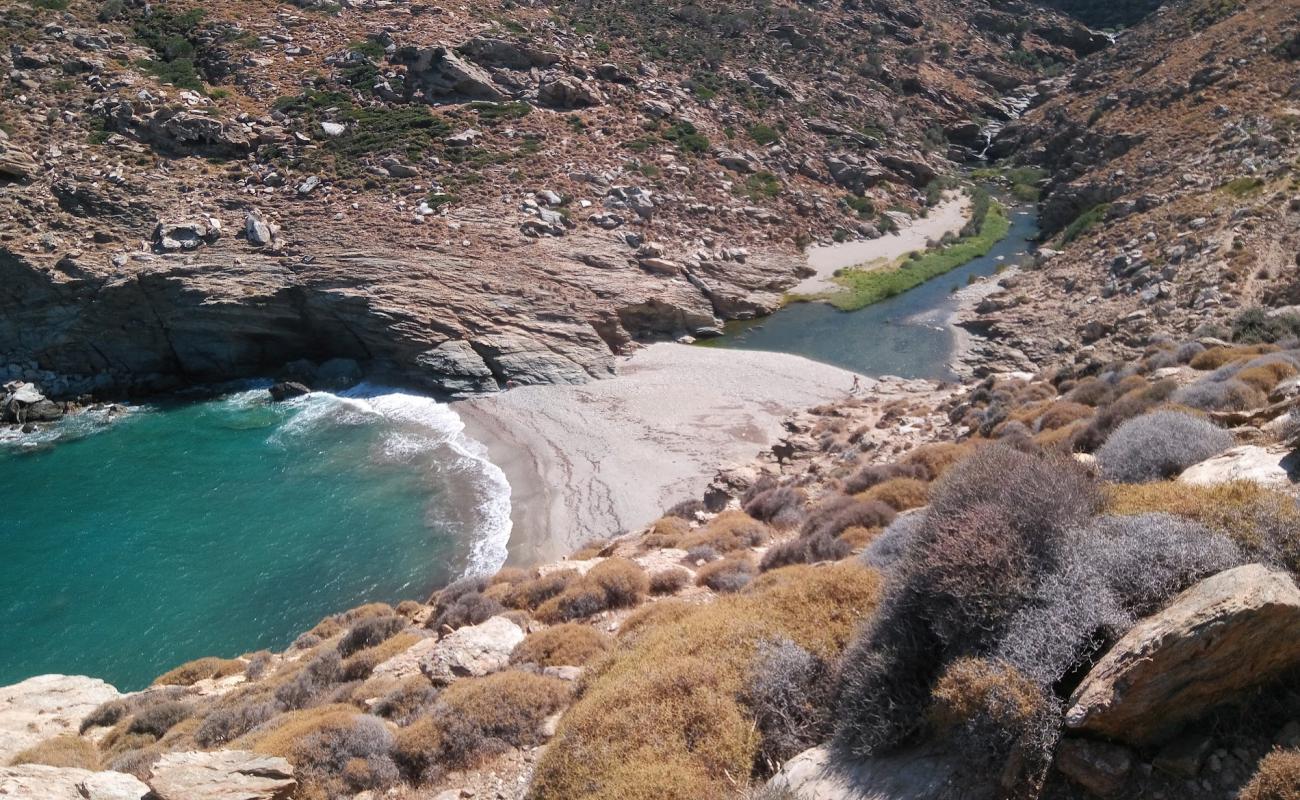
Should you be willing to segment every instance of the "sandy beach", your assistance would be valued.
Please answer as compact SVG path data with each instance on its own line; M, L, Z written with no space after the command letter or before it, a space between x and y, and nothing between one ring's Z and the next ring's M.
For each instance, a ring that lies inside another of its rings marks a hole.
M887 234L876 239L815 246L808 249L808 264L815 272L790 290L791 294L812 295L834 291L837 287L832 279L837 271L845 268L876 264L885 265L913 251L926 249L929 242L940 240L947 233L958 234L967 221L970 199L964 192L947 198L931 209L928 215L914 220L894 233Z
M511 563L524 564L559 558L589 539L603 538L649 523L675 502L700 497L717 468L751 459L778 439L783 418L797 409L849 395L856 374L787 354L717 349L663 343L649 346L620 361L616 377L578 386L530 386L452 404L465 423L468 434L487 445L490 457L506 474L512 489ZM860 377L864 389L873 381Z

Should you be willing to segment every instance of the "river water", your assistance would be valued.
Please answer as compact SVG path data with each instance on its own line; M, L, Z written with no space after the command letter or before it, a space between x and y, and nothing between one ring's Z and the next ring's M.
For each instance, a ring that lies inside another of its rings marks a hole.
M110 422L97 413L78 415L41 434L0 442L0 473L5 481L0 537L0 686L48 671L102 677L122 689L138 689L169 667L203 655L232 656L262 648L281 649L320 618L363 602L426 598L430 590L463 572L493 570L504 560L509 531L509 489L502 474L462 432L461 422L449 408L426 398L364 386L343 396L316 393L276 405L263 389L246 389L204 402L139 407Z
M770 316L755 320L728 323L723 336L701 342L707 346L792 353L871 376L895 375L907 378L951 379L955 377L950 363L956 338L947 321L956 304L952 291L965 286L970 279L992 275L1001 267L1011 265L1026 253L1038 232L1036 212L1032 206L1009 207L1012 224L1009 234L986 255L902 294L853 312L842 312L823 302L792 303Z

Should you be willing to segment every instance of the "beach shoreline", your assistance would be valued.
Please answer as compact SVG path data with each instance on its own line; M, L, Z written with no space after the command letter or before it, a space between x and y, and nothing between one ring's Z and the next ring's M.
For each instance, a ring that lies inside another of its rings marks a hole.
M557 560L587 541L605 538L649 524L677 501L699 499L719 467L749 461L780 439L783 419L802 408L848 397L856 384L865 391L874 380L798 356L754 351L721 350L662 343L643 347L619 361L617 376L581 385L530 386L452 403L468 435L486 447L489 459L505 473L511 488L511 531L508 564L523 565Z

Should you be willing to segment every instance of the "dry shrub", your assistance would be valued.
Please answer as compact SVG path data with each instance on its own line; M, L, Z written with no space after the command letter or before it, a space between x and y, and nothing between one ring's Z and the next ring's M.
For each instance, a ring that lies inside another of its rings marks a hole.
M552 572L514 585L503 601L510 608L525 610L534 610L547 601L561 594L568 585L580 577L578 571L569 569Z
M1113 430L1125 421L1154 409L1169 399L1178 389L1177 381L1171 379L1159 381L1144 389L1140 389L1124 394L1100 410L1075 439L1073 448L1083 452L1091 452L1101 445Z
M164 685L191 686L201 680L224 677L244 673L245 663L238 659L226 659L215 657L204 657L179 666L154 679L152 686Z
M810 653L786 637L761 643L747 677L743 698L754 717L760 740L754 772L760 775L771 775L788 759L825 739L831 730L830 707L834 684L833 667L826 660Z
M676 547L682 539L690 534L691 528L687 521L678 517L665 516L653 523L642 542L645 547L653 549Z
M522 583L530 579L531 575L528 571L520 568L512 567L503 567L489 579L489 585L495 585L504 584L512 586Z
M43 741L20 752L11 759L8 765L17 766L29 764L65 768L76 768L94 771L100 769L100 754L94 743L75 734L63 734Z
M606 539L595 539L586 542L568 556L568 560L581 561L593 559L603 555L606 548L610 545L610 541Z
M126 729L129 734L144 734L160 738L176 725L194 715L194 708L192 704L183 701L173 700L149 706L135 713Z
M320 702L322 697L342 680L342 661L336 649L327 649L314 657L275 688L275 699L286 709L302 709Z
M879 501L897 511L903 511L923 506L928 502L928 485L920 480L905 478L896 478L874 486L858 498L869 501Z
M720 552L727 552L761 545L771 537L771 530L766 524L741 511L724 511L699 530L682 538L677 546L689 550L695 547L708 546Z
M394 744L393 735L382 721L370 715L354 714L349 719L342 718L317 726L292 743L286 757L294 765L296 777L300 783L299 796L320 796L326 798L349 797L361 791L386 789L398 782L399 774L391 755Z
M1277 345L1265 344L1256 345L1240 345L1228 347L1220 346L1210 348L1199 353L1192 357L1189 363L1192 368L1201 371L1218 369L1231 362L1242 360L1278 350Z
M291 754L296 743L312 733L327 728L346 727L359 712L354 706L343 704L330 704L308 709L295 710L279 714L232 741L228 749L250 750L261 754L287 757Z
M1038 431L1047 431L1059 429L1070 425L1077 421L1090 418L1094 414L1094 409L1087 405L1066 400L1062 400L1051 404L1035 421L1035 426Z
M1238 796L1239 800L1300 800L1300 749L1296 748L1282 749L1277 747L1258 762L1255 773Z
M607 650L610 645L609 637L587 625L566 623L541 630L531 634L516 646L510 657L510 662L514 664L534 664L542 667L553 666L581 666Z
M889 464L876 464L864 466L843 482L841 489L845 494L854 495L859 494L881 483L900 478L908 478L916 480L929 480L929 471L923 463L891 463Z
M437 763L442 748L444 737L440 726L432 715L421 717L398 731L395 737L392 754L394 761L402 773L413 783L430 783L441 777L442 772Z
M535 613L537 619L548 624L555 624L589 617L609 608L604 590L584 577L571 583L562 593L539 606Z
M1233 377L1223 380L1203 380L1181 388L1172 395L1173 402L1206 411L1239 411L1260 407L1268 401L1265 392Z
M432 714L443 734L438 761L454 768L472 767L484 756L500 750L502 746L525 747L536 746L544 741L543 727L546 719L563 709L571 699L571 687L564 681L521 671L510 670L480 678L458 680L443 691Z
M114 771L129 774L143 781L148 780L151 776L153 765L161 758L162 752L151 746L123 751L107 762L107 769Z
M1108 492L1108 508L1113 514L1126 515L1161 512L1191 519L1229 537L1253 557L1300 575L1300 508L1290 496L1244 480L1206 486L1169 482L1112 486Z
M1218 454L1232 446L1232 435L1206 420L1173 411L1156 411L1127 421L1116 428L1097 451L1097 462L1103 475L1111 481L1133 483L1165 479L1176 476L1188 467Z
M129 701L122 699L114 699L101 704L83 718L79 728L79 733L84 733L94 727L108 727L114 725L128 715L131 707Z
M372 713L400 725L408 725L423 714L431 706L438 696L439 690L431 685L426 677L420 676L413 676L405 679L377 700L371 708Z
M765 490L743 504L743 508L745 513L756 519L769 524L776 529L783 530L799 526L803 521L806 498L804 491L791 486L780 486Z
M617 633L621 642L633 637L640 631L663 625L669 625L689 615L695 610L696 606L685 602L672 600L646 604L630 613L622 622Z
M1279 382L1297 374L1297 368L1290 363L1275 357L1267 360L1261 359L1256 363L1249 364L1235 375L1236 379L1267 395Z
M880 533L882 529L876 527L870 528L859 526L855 526L847 529L840 534L838 540L848 546L851 551L858 551L868 546Z
M395 615L368 618L359 622L349 629L339 642L337 646L340 656L347 657L361 650L377 646L406 628L408 624L406 618Z
M697 515L706 511L706 507L703 501L698 499L692 499L679 502L671 507L665 512L665 516L679 518L689 521L697 519Z
M757 573L757 569L748 556L735 556L713 562L702 567L697 571L696 583L717 592L724 593L736 592L745 587Z
M447 629L455 630L461 627L479 624L500 613L504 608L500 602L484 594L489 589L490 579L480 576L472 576L457 580L439 592L436 597L434 612L428 623L429 628L440 631Z
M849 527L885 527L896 517L896 511L884 503L877 501L866 501L840 495L836 495L824 500L812 509L800 532L801 537L827 536L833 539Z
M591 569L585 577L587 581L593 583L605 592L607 608L621 608L639 604L649 590L649 581L643 569L634 562L623 558L608 558Z
M673 567L653 573L650 577L649 582L650 593L656 595L666 595L675 594L689 584L691 580L691 573L685 569L678 567Z
M775 545L764 554L759 564L761 572L797 564L810 564L825 561L837 561L849 555L852 550L852 545L842 537L834 537L821 533L801 537ZM853 526L844 530L860 530L863 526Z
M751 713L738 702L759 643L784 636L814 655L830 660L840 651L858 620L872 612L880 590L877 574L853 563L818 568L802 566L771 572L757 578L744 593L721 597L714 603L694 607L675 601L658 604L643 616L633 635L620 636L618 646L584 675L582 697L562 718L557 735L540 759L530 795L537 800L689 800L729 796L754 766L760 742Z
M215 747L237 739L280 713L280 706L264 694L256 693L248 696L234 695L223 698L207 712L194 734L195 741L200 747L207 748Z
M952 466L971 454L976 445L969 443L951 443L941 442L922 445L909 452L903 459L903 463L922 467L925 471L925 479L931 481L937 480L941 476Z
M365 680L378 665L403 652L419 641L421 637L413 633L400 633L377 644L355 653L344 661L341 668L341 681Z
M901 515L873 539L861 556L862 564L881 570L890 570L899 562L906 548L926 521L926 514L918 510L908 514Z
M1116 395L1112 387L1095 377L1088 377L1078 382L1068 393L1065 399L1073 403L1094 407L1102 406L1112 401Z
M1050 693L1005 663L986 659L964 658L952 663L938 680L931 694L929 718L934 726L953 740L964 761L982 771L1001 766L1014 750L1032 762L1034 771L1043 770L1055 744L1057 720L1055 700Z

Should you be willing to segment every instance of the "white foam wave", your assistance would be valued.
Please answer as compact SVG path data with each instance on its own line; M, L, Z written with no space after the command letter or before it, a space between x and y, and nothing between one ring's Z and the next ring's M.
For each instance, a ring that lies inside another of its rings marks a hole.
M117 405L110 407L99 407L86 409L66 416L56 423L43 425L31 433L23 433L20 427L0 426L0 446L21 451L34 450L53 445L59 442L79 439L107 430L112 426L128 419L133 415L148 411L149 407L141 407Z
M510 487L503 471L489 460L485 446L466 435L464 423L450 407L431 398L368 384L362 384L340 394L315 392L287 401L297 412L271 436L273 444L281 437L303 435L323 425L383 424L387 427L381 443L382 460L398 463L409 463L435 449L450 451L455 457L455 463L440 465L443 469L454 472L468 484L475 515L475 526L464 575L495 573L504 563L512 527Z

